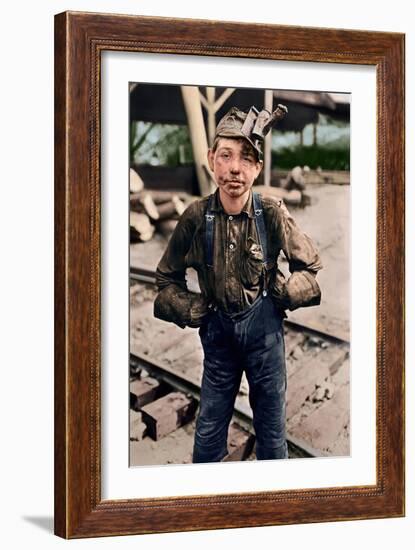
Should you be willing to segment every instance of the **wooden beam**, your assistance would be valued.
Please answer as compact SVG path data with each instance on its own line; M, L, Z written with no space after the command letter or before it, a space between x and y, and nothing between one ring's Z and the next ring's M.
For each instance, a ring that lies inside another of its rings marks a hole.
M235 90L235 88L227 88L217 100L216 99L215 106L215 112L217 112L223 105L226 101L232 94Z
M200 192L201 196L208 196L214 189L211 179L207 175L203 167L207 167L207 156L208 146L202 111L199 89L195 86L181 86L181 90L186 113L187 117L189 130L192 146Z
M214 139L216 129L215 106L215 87L206 87L207 103L207 107L206 105L208 128L208 137L209 147L212 147Z
M208 109L208 101L201 91L199 89L199 96L202 106L206 109Z
M271 129L264 139L264 158L263 160L264 164L263 168L264 172L264 186L271 186L271 155L272 127ZM265 90L264 97L264 108L268 110L271 114L273 111L273 90Z
M130 408L138 411L142 407L151 402L155 400L158 394L160 384L155 378L147 377L143 379L135 380L130 383Z
M149 436L156 441L193 419L197 406L197 401L180 392L173 392L147 405L141 409L143 421L147 426Z

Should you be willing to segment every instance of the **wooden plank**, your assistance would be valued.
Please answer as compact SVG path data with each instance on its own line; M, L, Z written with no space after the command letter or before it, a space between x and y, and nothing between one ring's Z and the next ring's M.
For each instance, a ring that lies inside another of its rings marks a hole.
M136 380L130 383L130 408L137 410L141 409L144 406L152 401L154 401L158 395L159 390L160 386L159 382L155 379L151 377L147 377L142 379Z
M350 387L348 383L336 389L332 399L328 400L308 416L303 419L300 424L292 429L294 435L308 442L314 447L324 451L328 451L333 447L343 430L348 427L350 418Z
M313 347L309 347L297 355L293 353L293 357L298 357L295 361L297 368L293 375L294 377L300 376L303 369L310 370L308 369L318 370L319 365L326 365L329 369L330 375L337 371L343 363L347 360L349 353L349 348L342 345L331 345L325 348ZM297 352L298 346L295 351Z
M179 372L185 375L186 379L195 383L200 386L203 372L203 351L201 346L196 349L190 353L172 362L171 365L172 371Z
M327 378L329 377L329 370L327 365L312 365L310 362L309 368L303 368L296 376L291 378L288 384L287 391L287 398L286 415L288 420L297 413L307 398L314 390L316 385L323 382Z
M345 185L350 184L350 171L319 170L311 170L305 173L304 177L307 184L314 184L329 183L341 185ZM273 183L278 182L282 179L286 179L290 172L286 170L279 170L273 169L271 175Z
M297 346L292 352L290 356L288 356L286 360L287 372L287 376L289 380L296 375L297 371L301 370L304 365L308 364L313 360L315 355L315 351L307 348L304 351L301 346Z
M296 312L292 312L288 321L286 321L287 325L288 325L313 332L320 333L322 337L330 337L348 343L350 342L350 332L347 324L338 322L331 317L329 318L325 316L321 315L314 317L311 321L306 321L303 319L296 320Z
M302 332L293 330L288 330L284 337L285 345L285 355L287 358L292 354L296 347L302 344L304 340L304 335Z
M130 209L135 212L140 213L146 214L149 219L153 221L157 221L160 216L158 209L155 204L151 195L149 192L143 192L131 195L130 196Z
M147 426L149 436L156 441L193 419L197 406L197 401L180 392L173 392L145 406L141 410L143 417L143 421Z
M186 208L184 202L180 200L178 196L173 196L171 201L161 204L157 205L158 219L162 220L173 219L178 219L183 213Z
M301 202L301 191L295 190L289 191L280 187L270 187L266 185L256 185L255 190L265 197L275 198L276 200L281 199L288 205L299 205Z
M160 341L158 343L157 349L159 358L161 358L171 350L178 347L181 348L185 343L188 338L197 338L196 332L190 329L179 329L172 332L168 338L164 338Z
M159 355L160 359L163 361L167 361L171 363L178 361L193 353L198 350L201 352L201 347L200 340L196 331L193 330L182 334L181 338L178 337L163 353Z
M170 201L175 197L179 198L183 203L188 204L193 201L200 197L196 197L192 195L185 192L175 192L167 190L149 190L154 202L156 205L163 204Z
M151 224L150 219L147 214L130 211L130 237L132 241L140 240L144 242L150 240L154 233L155 229L153 225Z
M144 187L144 183L142 179L134 169L130 168L129 176L130 192L131 193L137 193L141 191Z
M254 445L255 437L250 433L241 428L239 425L234 422L230 425L228 436L228 453L223 460L224 462L231 461L241 461L246 459L252 451Z
M297 413L305 401L313 392L318 385L323 385L324 381L330 378L330 369L335 365L343 362L348 351L343 348L333 347L334 348L324 350L318 354L310 361L304 362L300 368L288 379L286 416L288 420Z

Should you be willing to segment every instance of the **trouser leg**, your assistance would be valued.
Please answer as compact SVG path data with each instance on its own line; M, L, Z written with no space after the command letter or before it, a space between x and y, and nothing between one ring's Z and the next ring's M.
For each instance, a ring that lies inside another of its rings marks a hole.
M242 371L232 352L232 348L227 340L225 328L221 324L217 316L213 315L208 322L208 326L203 328L200 333L205 356L204 363L204 369L201 387L200 409L197 420L193 453L193 463L220 462L227 453L227 442L228 428L232 417L235 399L239 388Z
M271 300L268 298L263 300L263 306L256 311L255 319L251 319L247 338L245 366L250 392L249 396L253 414L253 422L256 435L256 452L258 460L287 458L286 429L286 373L283 326L282 319Z

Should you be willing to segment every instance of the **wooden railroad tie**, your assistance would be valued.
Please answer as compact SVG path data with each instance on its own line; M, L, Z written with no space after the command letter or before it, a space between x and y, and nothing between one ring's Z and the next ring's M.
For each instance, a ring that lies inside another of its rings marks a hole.
M131 408L137 411L147 404L155 400L159 395L160 386L159 382L155 379L151 377L146 377L146 378L135 380L130 383L130 408Z
M330 380L330 373L335 371L336 368L344 362L349 351L344 348L339 348L335 347L325 350L324 354L321 353L309 360L305 360L300 367L295 370L294 375L288 376L287 400L287 405L286 412L288 421L298 412L307 398L312 395L315 390L316 386L322 386L325 380Z
M151 403L146 405L141 409L143 420L147 427L147 431L149 436L156 441L160 439L193 419L197 408L197 401L180 392L172 392Z

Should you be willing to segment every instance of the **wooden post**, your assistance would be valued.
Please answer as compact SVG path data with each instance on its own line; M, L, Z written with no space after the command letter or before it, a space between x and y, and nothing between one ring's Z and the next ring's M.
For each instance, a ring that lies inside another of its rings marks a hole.
M216 122L215 115L216 111L215 106L215 87L206 87L206 96L207 102L205 106L207 112L208 130L208 137L209 147L212 147L214 139L216 127Z
M264 186L271 186L271 150L272 132L272 128L264 139L264 158L263 160L264 164L263 168L264 172ZM264 99L264 108L268 110L271 114L273 111L273 90L265 90Z
M208 146L201 105L198 86L181 86L181 90L186 113L187 117L189 130L193 151L197 176L199 184L200 193L203 197L208 195L214 190L213 181L208 177L207 166L207 156Z
M206 87L206 98L200 91L199 94L200 100L202 105L205 109L207 113L208 125L208 139L210 148L213 144L216 128L216 114L226 101L232 94L235 90L235 88L228 88L223 92L221 96L216 99L216 88L212 87Z

